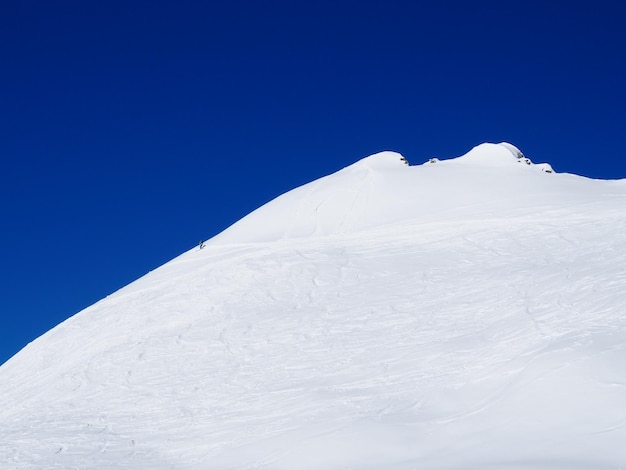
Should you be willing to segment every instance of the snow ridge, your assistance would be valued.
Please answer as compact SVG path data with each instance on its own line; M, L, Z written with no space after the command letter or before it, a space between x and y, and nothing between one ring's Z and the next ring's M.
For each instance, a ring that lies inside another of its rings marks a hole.
M437 165L432 165L432 161L411 167L400 153L385 151L369 156L333 174L319 179L288 192L267 203L212 239L213 244L252 243L352 233L392 224L402 224L411 219L420 219L425 222L453 217L465 217L466 209L470 205L486 215L505 206L515 210L545 202L530 193L524 200L510 201L510 191L526 192L536 187L541 195L571 192L566 178L548 181L542 173L553 173L549 163L535 165L515 147L509 143L493 144L486 143L476 147L463 156L447 160L436 160ZM476 214L473 208L469 213L473 218Z
M409 167L398 153L382 152L287 193L261 207L200 248L196 247L58 325L0 367L0 463L11 470L119 468L165 470L270 469L555 468L620 468L626 461L626 288L626 185L565 174L547 174L510 144L482 144L462 157Z

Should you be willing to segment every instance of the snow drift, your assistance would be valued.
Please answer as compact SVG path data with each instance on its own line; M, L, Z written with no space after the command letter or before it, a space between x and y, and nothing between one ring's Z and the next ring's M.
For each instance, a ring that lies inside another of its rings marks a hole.
M514 146L505 143L480 145L461 157L410 166L398 153L382 152L289 192L264 205L209 241L204 249L195 248L60 324L25 348L0 368L0 460L7 469L74 468L229 469L615 468L626 465L626 311L626 181L602 181L553 172L548 164L535 164Z

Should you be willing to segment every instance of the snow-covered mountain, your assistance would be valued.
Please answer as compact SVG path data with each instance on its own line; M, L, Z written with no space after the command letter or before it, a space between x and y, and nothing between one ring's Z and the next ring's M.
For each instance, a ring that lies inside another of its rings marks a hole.
M535 164L511 144L481 144L462 157L410 166L399 153L382 152L289 192L259 208L199 248L191 250L58 325L0 367L0 469L257 469L626 468L626 233L626 180L604 181L553 172L548 164Z

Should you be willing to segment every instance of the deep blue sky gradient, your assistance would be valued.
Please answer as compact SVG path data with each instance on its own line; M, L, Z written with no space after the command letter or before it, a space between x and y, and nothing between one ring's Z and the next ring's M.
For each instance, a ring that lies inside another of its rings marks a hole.
M0 285L0 364L56 324L218 232L275 196L383 149L400 151L415 165L433 157L457 157L481 142L511 141L535 162L550 162L556 170L598 178L626 178L626 64L626 7L622 1L571 2L567 1L271 1L56 1L6 0L0 1L0 239L3 257Z

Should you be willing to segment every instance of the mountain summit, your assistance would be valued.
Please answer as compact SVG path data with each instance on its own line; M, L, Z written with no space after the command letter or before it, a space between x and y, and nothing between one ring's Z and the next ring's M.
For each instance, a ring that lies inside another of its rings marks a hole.
M553 173L552 167L546 163L537 165L532 163L532 161L523 154L518 148L511 144L504 142L499 144L493 144L487 143L479 145L466 154L457 158L457 162L487 165L505 165L518 164L522 163L548 173Z
M335 173L299 187L280 196L254 211L213 239L212 244L267 242L281 240L352 233L374 228L413 221L420 223L490 215L496 210L520 210L546 204L546 197L567 199L575 195L569 177L552 179L545 173L553 173L549 164L535 165L510 143L479 145L463 156L448 160L432 159L421 165L409 166L405 157L395 152L381 152L362 159ZM511 197L513 192L526 195L522 198Z
M409 165L399 153L381 152L277 197L208 241L204 248L194 248L74 316L35 340L0 368L0 463L7 469L247 469L580 468L616 468L626 463L626 313L626 181L599 181L552 171L548 164L535 164L512 144L482 144L461 157Z

